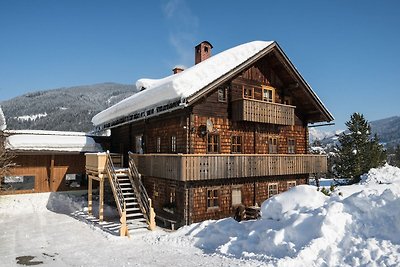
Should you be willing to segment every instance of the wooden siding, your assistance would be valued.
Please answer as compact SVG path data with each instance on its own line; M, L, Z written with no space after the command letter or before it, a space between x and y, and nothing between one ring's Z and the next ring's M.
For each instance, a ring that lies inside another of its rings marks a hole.
M239 99L232 102L232 121L248 121L281 125L294 125L294 113L295 107L293 106L286 105L256 100L244 99Z
M85 174L85 156L81 154L62 155L58 154L55 155L18 155L13 161L18 165L10 170L10 176L35 176L35 182L34 189L28 191L32 192L51 192L84 189L88 189L85 185L78 188L70 188L66 185L65 176L67 174ZM23 193L29 193L25 189Z
M190 181L232 178L269 176L320 173L325 173L327 170L327 161L326 156L320 155L261 155L257 154L251 155L224 155L220 154L210 155L192 154L182 155L168 154L170 155L150 154L143 155L134 155L134 159L138 167L140 173L146 176L163 178L181 181Z

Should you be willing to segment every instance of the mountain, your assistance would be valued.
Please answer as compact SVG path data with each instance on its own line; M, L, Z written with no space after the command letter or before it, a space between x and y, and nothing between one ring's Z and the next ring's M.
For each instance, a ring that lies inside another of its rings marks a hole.
M385 143L387 147L391 147L400 144L400 117L398 116L393 116L395 117L391 117L383 119L370 122L371 126L371 129L373 134L377 134L379 138L381 143Z
M40 91L25 94L0 103L6 119L7 129L12 129L16 130L21 129L54 130L67 131L89 131L93 129L91 119L94 115L112 105L132 95L137 92L135 85L129 85L113 83L104 83L100 84L88 85Z

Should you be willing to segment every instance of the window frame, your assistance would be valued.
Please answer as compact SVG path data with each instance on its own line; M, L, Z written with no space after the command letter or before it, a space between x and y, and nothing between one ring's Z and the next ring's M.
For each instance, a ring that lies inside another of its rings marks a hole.
M231 201L232 207L233 207L237 206L242 205L243 202L242 197L242 192L241 187L233 187L231 191ZM234 204L234 200L237 200L237 198L239 198L240 196L240 202L235 201L235 203ZM234 192L238 193L238 194L234 196Z
M220 153L220 136L219 134L209 133L207 135L207 153L210 154L216 154ZM218 138L215 140L217 141L216 143L214 138ZM214 149L210 150L210 148L211 147ZM215 147L216 149L218 151L215 151ZM212 140L212 142L209 141Z
M207 210L212 210L219 209L219 205L220 203L219 199L220 193L220 188L213 187L215 188L207 188L206 197L206 204Z
M218 98L218 102L225 103L227 103L228 99L228 92L227 87L218 87L217 94Z
M279 187L278 183L269 183L268 186L268 198L269 198L275 195L279 194ZM272 189L271 188L272 186L276 186L276 189ZM276 193L271 193L272 190L275 190L273 191L277 190L276 191Z
M268 154L278 154L278 137L275 137L272 136L268 137ZM275 140L275 144L273 144L274 142Z
M294 138L288 138L287 140L288 154L296 154L296 139ZM290 143L293 142L292 144Z
M156 151L157 153L161 153L161 137L157 137L156 140Z
M232 135L231 138L231 153L234 154L242 154L243 152L243 136L241 135ZM239 140L240 140L240 143L236 142ZM238 150L239 147L239 152Z
M254 99L254 87L249 86L245 85L242 85L242 97L245 99ZM251 92L251 95L249 96L244 93L248 91Z
M287 181L287 190L289 190L289 189L294 187L297 186L297 182L294 180L292 181ZM289 185L292 184L291 186Z
M170 139L171 145L170 147L171 153L176 153L177 151L177 139L176 135L172 135Z
M271 86L267 86L263 85L262 88L262 99L263 101L271 103L275 103L275 93L276 89L275 88ZM265 92L267 91L271 91L271 98L267 97L265 97Z

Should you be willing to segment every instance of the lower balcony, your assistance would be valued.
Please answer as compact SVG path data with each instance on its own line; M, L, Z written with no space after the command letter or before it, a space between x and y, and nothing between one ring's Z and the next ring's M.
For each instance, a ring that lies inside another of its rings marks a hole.
M323 155L298 155L246 154L235 155L229 154L217 154L213 155L207 154L133 154L132 156L137 166L140 173L145 176L157 177L181 181L192 181L201 180L268 176L287 175L302 174L327 173L327 158Z

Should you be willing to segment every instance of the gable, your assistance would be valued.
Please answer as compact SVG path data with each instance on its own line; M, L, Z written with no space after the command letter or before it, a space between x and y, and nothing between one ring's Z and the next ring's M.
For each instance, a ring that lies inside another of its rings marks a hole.
M265 57L276 55L278 61L271 62L271 65L276 64L277 73L279 77L285 77L283 86L286 88L299 88L297 92L293 92L304 99L304 113L307 117L307 122L332 121L333 117L298 72L277 44L276 42L270 42L254 41L224 51L180 73L158 80L142 79L137 82L137 87L144 89L140 92L118 103L94 116L92 120L93 124L99 128L108 128L132 121L159 115L165 112L183 108L194 103L199 99L206 96L211 91L220 85L232 79Z

